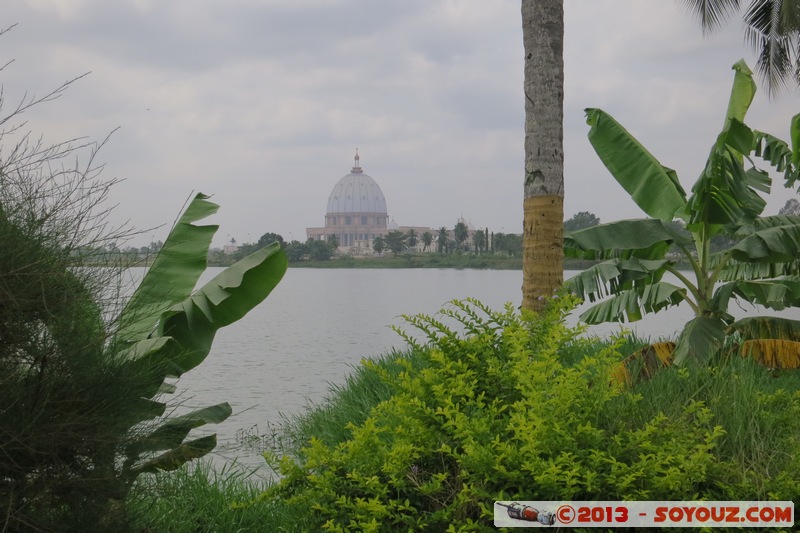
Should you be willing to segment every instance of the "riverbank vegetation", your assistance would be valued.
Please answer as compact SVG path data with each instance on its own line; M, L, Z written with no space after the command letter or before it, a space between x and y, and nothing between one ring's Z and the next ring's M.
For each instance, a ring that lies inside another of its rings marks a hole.
M492 531L493 500L625 499L654 500L795 500L800 494L797 445L800 437L800 374L770 369L728 352L704 363L667 368L627 388L614 383L622 354L647 343L624 337L606 339L584 338L579 328L568 328L562 319L575 303L569 295L555 297L541 316L512 310L491 311L477 302L453 302L443 317L407 316L407 349L362 364L346 383L334 388L328 401L288 421L278 435L266 440L265 458L284 477L266 485L233 473L216 475L204 468L144 479L133 497L142 523L160 531L233 530L256 521L274 531L444 531L452 525L459 531Z

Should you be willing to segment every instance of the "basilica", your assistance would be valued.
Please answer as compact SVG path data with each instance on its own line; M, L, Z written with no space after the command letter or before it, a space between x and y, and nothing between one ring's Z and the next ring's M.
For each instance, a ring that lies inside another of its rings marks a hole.
M429 227L400 226L389 218L385 196L377 182L363 171L360 165L360 157L356 149L355 162L350 173L341 178L332 189L328 199L324 227L307 227L307 239L330 241L334 235L338 241L340 251L356 254L372 254L372 241L379 236L385 236L389 231L398 230L404 232L413 229L419 237L425 232L430 232L435 235L435 230Z

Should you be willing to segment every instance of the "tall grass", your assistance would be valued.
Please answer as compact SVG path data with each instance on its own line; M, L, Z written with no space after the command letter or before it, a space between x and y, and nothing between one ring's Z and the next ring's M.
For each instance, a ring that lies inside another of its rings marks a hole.
M635 389L643 396L637 415L644 418L658 412L671 416L689 401L701 401L714 413L714 422L726 431L719 444L718 456L735 460L743 470L758 476L769 476L769 472L796 454L796 444L791 436L800 434L800 421L791 407L791 396L796 397L800 388L800 371L768 369L755 363L751 359L733 356L722 358L711 365L691 363L682 368L671 368L660 371L653 379L639 384Z
M374 360L376 366L357 366L342 384L331 384L326 399L302 413L285 418L282 429L283 439L280 443L283 447L279 451L286 453L297 453L313 437L328 445L334 445L347 439L351 434L349 424L360 425L365 420L373 407L392 396L393 390L390 382L381 377L376 369L384 369L394 376L407 369L399 363L400 359L411 361L413 370L418 371L426 364L427 359L414 349L400 351L396 350Z
M245 470L234 465L217 472L209 462L200 462L191 466L187 465L173 472L163 472L139 477L128 500L128 511L136 530L144 532L175 533L259 531L295 531L289 527L281 524L292 524L291 517L286 516L277 502L240 506L235 504L252 501L264 487L264 481L250 476Z

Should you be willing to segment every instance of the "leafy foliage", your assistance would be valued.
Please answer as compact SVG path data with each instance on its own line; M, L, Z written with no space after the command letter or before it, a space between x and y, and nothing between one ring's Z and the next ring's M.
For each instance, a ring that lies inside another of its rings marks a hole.
M510 256L522 256L522 235L510 234L499 232L493 234L491 240L493 249L495 253L504 253Z
M800 202L795 198L790 198L785 204L779 211L779 215L785 215L796 216L800 215Z
M383 240L386 248L395 255L399 254L408 247L407 239L408 235L398 230L392 230L387 233Z
M735 75L723 129L713 145L705 167L687 197L674 171L664 166L608 114L598 109L588 109L589 139L606 167L645 213L654 218L613 222L574 232L565 238L565 257L604 260L567 283L571 291L591 301L606 298L580 316L588 323L638 320L646 313L653 313L686 302L696 315L681 331L672 356L679 365L689 357L708 358L719 351L727 334L737 331L744 341L759 341L740 345L751 353L772 354L769 361L784 361L792 365L800 364L800 337L747 337L753 330L738 327L727 310L732 298L777 310L800 305L800 261L800 218L793 216L761 217L766 202L761 195L770 191L771 179L767 171L744 164L757 156L783 174L786 187L793 186L799 177L800 145L790 146L771 135L750 129L742 122L756 91L751 72L743 60L734 65ZM693 280L678 269L676 254L692 267ZM666 271L675 274L682 286L662 281ZM793 141L800 133L797 116L791 122ZM685 222L685 229L674 226L675 217ZM771 331L794 332L795 328Z
M437 245L437 253L444 253L448 252L448 229L444 226L439 228L436 239Z
M386 244L383 237L379 235L373 240L373 245L372 245L374 252L378 253L379 254L383 252L386 247Z
M335 251L335 248L331 242L313 239L309 239L306 243L306 247L309 259L315 261L326 261L331 259Z
M457 245L460 248L467 239L468 238L469 230L467 226L463 221L459 220L456 224L453 230L453 235Z
M405 235L405 243L408 248L415 251L419 239L415 230L412 228L407 231Z
M600 219L592 213L585 211L577 213L564 222L564 229L565 233L568 233L600 224Z
M719 495L722 486L712 482L719 471L715 450L725 435L704 404L688 399L668 416L662 413L643 417L636 414L643 397L634 392L606 385L613 379L621 341L596 352L562 321L574 303L570 297L553 298L543 315L520 314L509 305L503 312L493 312L475 300L455 301L442 314L457 321L466 338L439 319L421 314L405 320L422 334L422 340L399 330L411 347L414 357L393 359L394 370L372 362L364 363L392 394L346 426L338 438L312 437L295 457L267 454L267 459L284 477L261 496L261 502L281 501L293 517L308 509L297 529L333 531L491 531L492 501L499 499L691 499ZM572 364L561 360L561 354L583 347L589 355Z
M423 245L423 251L427 251L430 247L433 242L433 235L430 231L426 231L422 234L421 238Z

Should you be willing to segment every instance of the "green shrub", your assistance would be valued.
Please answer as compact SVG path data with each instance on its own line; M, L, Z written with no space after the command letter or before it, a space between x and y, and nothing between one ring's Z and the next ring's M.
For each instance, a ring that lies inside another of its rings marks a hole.
M267 453L267 460L285 477L262 494L259 501L280 502L298 521L297 530L430 531L490 531L494 500L658 500L791 498L798 493L794 461L767 461L769 474L756 465L746 465L731 453L731 439L712 410L726 404L673 386L672 380L686 380L687 370L666 370L663 377L632 391L610 386L610 375L620 358L621 338L597 351L597 341L581 338L579 329L566 327L563 317L575 304L570 297L555 298L540 316L507 309L495 313L474 301L456 302L444 313L457 320L467 335L463 336L431 316L406 317L406 321L426 336L425 345L403 332L416 357L426 357L424 365L400 358L393 362L406 367L400 371L369 361L365 367L383 377L392 394L346 428L349 435L332 439L311 437L300 451L281 457ZM769 433L768 446L784 446L774 459L791 452L799 432L800 396L779 390L741 399L755 416L764 415L758 428ZM755 452L762 436L751 434L749 448ZM741 392L733 385L725 393L737 395ZM725 372L738 375L741 369L733 367Z

